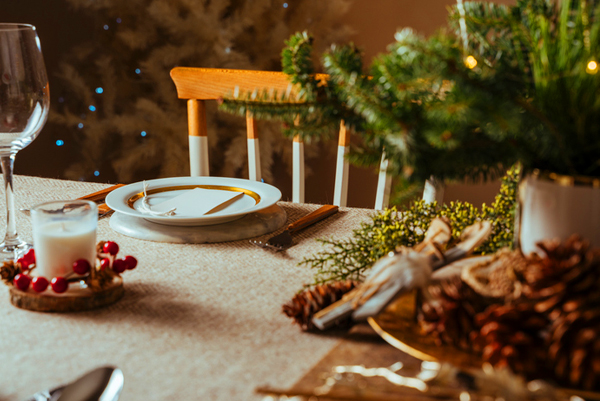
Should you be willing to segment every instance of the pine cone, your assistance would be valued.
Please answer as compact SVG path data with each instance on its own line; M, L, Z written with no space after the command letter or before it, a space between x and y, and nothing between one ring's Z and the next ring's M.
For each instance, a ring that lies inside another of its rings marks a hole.
M484 311L475 316L475 324L479 329L471 338L473 347L478 350L482 350L483 360L498 368L508 367L514 372L530 378L539 377L544 374L543 369L547 353L543 336L543 331L550 323L545 315L535 311L534 306L528 303L517 303L504 305L491 305Z
M600 250L589 250L589 242L582 240L577 236L572 236L563 243L556 241L543 241L536 245L545 253L545 257L534 255L527 257L527 262L521 271L515 271L522 284L522 297L534 301L536 311L547 314L552 321L558 319L560 315L600 304L600 254Z
M103 247L106 242L107 241L99 241L96 246L96 252L97 254L102 253L104 252Z
M343 295L355 288L359 283L355 281L349 281L336 282L319 285L295 295L292 300L282 306L283 312L289 317L294 319L301 327L305 331L313 329L312 318L314 314L337 301L341 299ZM345 321L338 323L338 325L346 325L350 323L350 318Z
M423 328L437 337L440 343L445 343L481 352L484 360L496 367L508 367L516 373L532 378L553 377L563 385L591 390L600 390L600 249L591 250L588 242L574 236L562 243L555 241L544 241L538 244L545 256L534 255L526 257L524 263L517 258L509 266L519 282L509 304L478 294L464 282L457 279L428 289L429 299L421 306L418 317Z
M12 285L14 277L21 272L20 265L10 261L7 262L4 262L0 269L0 277L6 285Z
M547 360L555 378L564 385L591 390L600 388L600 340L596 340L600 331L600 249L591 250L588 242L577 236L573 236L562 243L555 241L544 241L536 245L545 253L544 258L536 255L529 256L523 270L516 272L522 284L521 302L529 302L537 312L545 314L550 322L548 326L549 335L544 343L548 350Z
M477 330L474 321L476 314L483 311L492 301L480 295L457 276L430 286L420 295L421 306L417 313L417 319L425 333L433 335L439 345L444 344L451 344L460 348L468 350L472 349L471 344L471 338Z
M550 345L548 349L549 359L553 366L555 378L564 385L589 390L600 390L600 308L596 307L583 311L576 311L561 315L553 324L550 333Z

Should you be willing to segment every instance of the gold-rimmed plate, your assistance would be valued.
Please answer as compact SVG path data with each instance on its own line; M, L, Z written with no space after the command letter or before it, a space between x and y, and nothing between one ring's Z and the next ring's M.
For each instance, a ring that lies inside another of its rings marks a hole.
M449 362L461 368L480 368L483 363L480 356L448 345L438 345L433 337L424 333L417 322L415 316L416 302L415 291L403 295L394 301L378 316L368 319L369 324L383 339L396 348L416 358L426 361L434 361Z
M238 219L250 213L256 212L269 207L276 203L281 197L281 192L276 188L265 183L241 179L221 177L177 177L148 180L147 199L150 206L158 204L196 188L243 193L243 195L216 211L201 215L188 215L158 216L150 215L142 211L143 181L124 186L113 191L106 197L106 204L116 212L140 218L156 223L165 225L196 226L220 224Z

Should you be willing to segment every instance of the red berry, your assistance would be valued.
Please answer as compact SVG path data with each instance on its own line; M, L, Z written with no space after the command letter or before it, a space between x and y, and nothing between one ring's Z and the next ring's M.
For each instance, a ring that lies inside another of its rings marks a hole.
M127 269L131 270L135 268L137 266L137 262L138 263L136 258L130 255L126 256L125 255L124 261L125 261L127 265Z
M19 289L23 291L27 290L31 282L31 278L25 274L20 274L15 275L13 282L15 286Z
M53 291L57 293L63 293L67 290L68 286L69 285L67 280L63 277L54 277L51 282L51 286Z
M114 260L112 268L114 269L112 270L119 274L124 272L127 268L128 266L125 260L121 259L118 259Z
M119 247L117 243L112 241L108 241L104 243L103 247L103 251L112 255L116 255L118 253L119 249Z
M73 263L73 270L76 274L83 275L89 272L91 267L89 262L87 260L83 259L78 259L77 261Z
M46 290L49 284L48 280L44 277L34 277L32 281L32 287L34 291L38 292L42 292Z
M35 252L33 248L31 248L24 254L23 259L24 259L30 263L28 264L35 263L36 259L35 258Z
M25 259L22 257L17 260L17 263L20 264L22 272L23 271L25 271L29 269L30 262Z
M108 258L103 258L100 263L101 270L103 270L107 268L110 268L110 259Z

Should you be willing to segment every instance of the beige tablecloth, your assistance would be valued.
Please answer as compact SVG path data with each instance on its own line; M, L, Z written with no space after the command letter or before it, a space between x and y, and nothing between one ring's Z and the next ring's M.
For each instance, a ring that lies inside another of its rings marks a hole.
M114 240L121 246L121 255L130 254L138 258L140 267L124 274L126 294L116 305L93 311L65 314L47 314L20 310L9 303L8 287L0 284L0 400L22 400L37 391L71 381L89 370L102 365L115 365L123 370L126 382L120 400L258 400L263 398L253 392L256 387L266 385L282 388L292 385L336 344L338 338L301 332L281 311L281 305L289 300L304 283L310 282L314 272L297 263L322 247L314 238L348 237L361 221L368 221L373 210L342 208L338 214L295 235L299 243L284 253L273 253L254 246L245 241L215 244L183 245L148 242L126 237L111 231L107 218L99 221L98 240ZM102 188L102 184L54 180L30 177L15 177L16 207L29 206L43 201L75 198ZM315 209L317 205L282 203L290 222ZM20 233L24 239L31 239L31 222L20 213L17 220ZM1 231L5 228L5 201L0 201Z

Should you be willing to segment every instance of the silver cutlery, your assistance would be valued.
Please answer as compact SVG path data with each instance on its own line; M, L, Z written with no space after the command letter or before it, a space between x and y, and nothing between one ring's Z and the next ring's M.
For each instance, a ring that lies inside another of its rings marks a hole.
M265 242L253 240L249 241L253 244L264 248L268 248L280 251L292 245L293 240L291 234L307 227L338 212L338 206L330 205L325 205L311 213L290 224L283 232L270 238Z
M107 366L94 369L71 383L51 390L46 390L36 393L25 401L117 401L122 390L124 382L124 376L121 370L114 367Z

